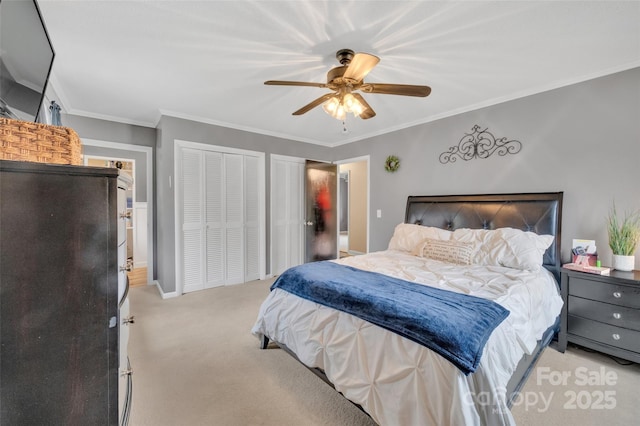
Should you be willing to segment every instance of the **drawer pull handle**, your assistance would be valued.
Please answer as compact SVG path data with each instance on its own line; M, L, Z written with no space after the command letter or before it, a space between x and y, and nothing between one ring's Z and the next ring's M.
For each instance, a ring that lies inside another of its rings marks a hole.
M619 320L620 318L621 320L621 314L616 312L617 313L613 313L613 316L614 318Z
M120 218L123 219L131 219L132 215L132 211L126 211L121 213L120 214Z
M615 298L621 298L622 296L623 295L619 292L614 292L613 295Z
M612 336L614 340L620 340L621 336L619 334L615 333Z

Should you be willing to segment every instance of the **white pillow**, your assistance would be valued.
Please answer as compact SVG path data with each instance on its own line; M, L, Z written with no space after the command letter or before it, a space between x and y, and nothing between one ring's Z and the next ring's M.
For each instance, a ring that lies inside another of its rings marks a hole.
M418 225L414 224L401 223L396 226L393 235L389 242L388 249L391 250L397 250L409 252L415 254L418 245L427 238L439 240L449 240L453 232L438 228Z
M428 238L418 245L417 255L423 257L445 262L466 265L471 264L472 256L474 252L475 244L468 242L464 242L452 240L437 240Z
M512 228L502 228L494 230L470 229L465 229L454 230L452 239L457 241L474 243L478 248L472 258L472 264L483 265L503 266L518 269L532 271L538 271L543 263L544 253L554 240L553 235L541 235Z

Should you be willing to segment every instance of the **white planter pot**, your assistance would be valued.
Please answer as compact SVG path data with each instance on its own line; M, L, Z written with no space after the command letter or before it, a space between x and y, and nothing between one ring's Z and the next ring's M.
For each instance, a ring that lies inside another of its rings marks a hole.
M613 269L621 271L633 271L635 264L635 256L615 255L614 253L612 265Z

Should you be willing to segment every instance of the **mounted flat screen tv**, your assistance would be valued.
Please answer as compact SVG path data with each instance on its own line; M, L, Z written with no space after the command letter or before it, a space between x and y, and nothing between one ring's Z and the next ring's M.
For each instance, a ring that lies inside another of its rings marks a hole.
M39 9L35 0L0 0L0 116L29 121L36 121L42 105L49 77L55 54Z

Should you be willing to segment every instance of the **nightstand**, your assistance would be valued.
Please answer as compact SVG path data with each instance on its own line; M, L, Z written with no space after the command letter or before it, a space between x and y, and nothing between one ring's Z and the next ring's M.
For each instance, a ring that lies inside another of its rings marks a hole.
M609 276L592 274L570 270L561 269L561 291L564 304L561 316L561 327L558 339L558 349L564 353L568 341L614 356L640 363L640 271L624 272L612 270Z

